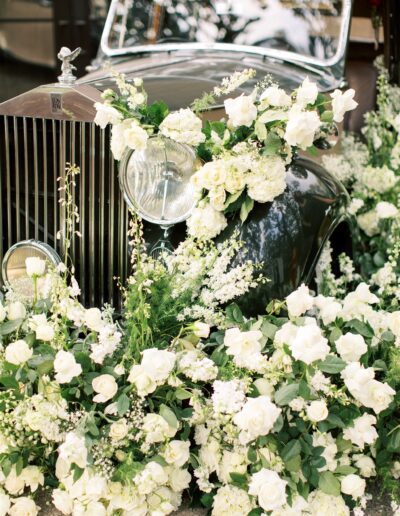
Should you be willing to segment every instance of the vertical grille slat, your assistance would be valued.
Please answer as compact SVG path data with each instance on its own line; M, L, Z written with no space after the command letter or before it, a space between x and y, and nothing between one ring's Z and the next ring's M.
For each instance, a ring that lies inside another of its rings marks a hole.
M36 119L32 119L32 124L33 150L33 161L34 183L34 210L35 230L34 232L36 241L39 239L39 188L38 155L38 149L37 128L37 124Z
M85 181L86 167L85 168L86 155L85 123L81 122L80 125L80 138L81 160L80 165L81 169L80 180L80 202L78 207L80 215L80 231L82 240L80 247L80 273L79 280L82 292L82 300L84 304L86 301L86 293L87 291L85 283L86 260L85 262L86 254L85 245L86 235L85 219L86 217L85 204L86 196Z
M96 153L95 144L95 128L94 124L90 124L90 132L89 139L90 145L89 168L89 188L88 197L90 201L89 218L89 270L90 268L89 282L90 302L94 304L95 272L95 264L97 260L96 251L96 236L95 232L96 220L96 206L98 197L97 194L95 180L95 157Z
M5 162L6 174L6 187L7 209L7 213L8 221L7 225L8 235L8 239L12 239L11 226L12 221L11 216L11 181L10 160L9 137L8 133L9 129L8 121L7 117L4 117L5 144L5 158L6 164Z
M24 149L23 154L24 158L23 162L24 162L24 206L23 210L25 221L25 239L30 238L29 233L29 197L29 162L28 143L28 139L27 120L24 116L23 121L23 143Z
M20 184L15 177L15 188L16 210L16 218L15 216L16 224L16 239L17 241L21 240L21 219L20 215L21 211L20 206ZM18 121L15 116L13 119L13 136L15 144L14 147L14 162L15 170L19 170L20 165L18 149Z
M45 243L48 243L48 202L49 204L48 195L48 165L46 157L47 157L47 127L46 120L42 119L42 140L43 162L43 239Z

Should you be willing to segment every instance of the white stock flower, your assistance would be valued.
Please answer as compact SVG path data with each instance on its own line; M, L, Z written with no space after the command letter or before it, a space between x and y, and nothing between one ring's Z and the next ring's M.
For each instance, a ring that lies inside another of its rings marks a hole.
M356 362L367 352L368 348L363 337L361 335L348 332L340 337L335 341L337 351L343 360L347 362Z
M7 310L7 316L9 320L25 319L26 315L26 309L24 305L19 301L16 301L9 304L8 303Z
M328 411L327 403L323 400L314 400L307 406L306 411L308 418L313 422L317 422L325 420L328 416L329 412Z
M28 361L33 355L33 351L24 340L19 340L14 342L13 342L8 345L5 350L5 360L10 363L15 365L19 365L24 363Z
M313 144L317 130L321 127L321 122L317 113L313 111L309 112L301 111L296 108L292 108L288 114L288 121L284 137L286 141L289 145L298 147L303 150L305 150Z
M26 497L20 497L13 500L13 504L9 512L9 516L36 516L39 511L39 507L35 503L33 499Z
M389 202L383 201L377 203L376 208L376 212L379 219L384 219L391 218L395 217L398 213L398 211L397 207L393 204Z
M29 277L33 277L34 276L38 277L43 276L46 270L46 260L41 259L38 257L28 257L25 261L26 268L26 272Z
M167 463L175 466L176 467L182 467L189 460L190 452L190 441L171 440L166 446L165 449L162 453L163 457Z
M254 99L250 96L246 96L242 94L242 95L234 99L226 99L224 102L225 110L233 127L237 127L244 126L250 127L257 116L257 109L254 103Z
M53 503L57 510L59 510L62 514L67 515L71 514L73 510L73 500L71 496L70 496L68 492L60 489L54 489L52 492L52 499Z
M281 413L281 409L272 403L269 397L264 395L254 398L249 398L240 411L234 415L234 422L241 431L240 436L240 441L245 444L257 438L257 437L266 435L270 432Z
M174 353L167 351L154 348L143 350L142 357L141 366L144 370L156 383L161 384L167 379L174 367L176 358Z
M35 492L39 486L44 484L44 476L39 467L30 465L23 469L20 475L26 486L30 488L31 492Z
M71 464L75 464L82 469L86 468L88 451L85 445L85 441L84 437L79 436L73 432L67 433L63 442L58 449L59 459L64 462L63 467L65 473Z
M224 381L216 380L213 384L213 389L212 400L214 411L218 413L233 414L241 410L246 401L246 397L244 391L244 385L238 380Z
M308 310L312 309L314 302L314 298L310 294L308 287L304 284L303 284L296 290L286 297L286 301L288 312L290 317L298 317L304 314Z
M359 104L354 100L355 90L353 89L348 89L343 94L341 90L336 89L333 93L330 94L332 101L332 108L334 115L333 120L338 123L342 122L344 118L344 114L349 111L354 110Z
M130 148L134 150L140 151L145 150L147 146L148 134L137 122L133 121L132 122L129 127L124 130L124 137L125 145Z
M249 514L253 508L253 505L246 491L237 487L230 485L224 485L218 489L213 499L213 505L212 516L241 516Z
M111 424L109 432L109 435L113 441L117 441L121 440L127 436L129 430L126 419L121 419Z
M287 500L286 489L287 482L280 478L278 474L274 471L264 468L252 475L248 490L249 494L258 498L259 505L266 511L273 511L278 510L285 505Z
M320 328L316 325L310 324L299 328L295 337L289 345L293 356L296 360L304 361L306 364L310 364L318 360L324 360L331 350L328 344L328 340L323 336Z
M154 380L144 369L141 365L134 365L131 369L128 378L128 382L135 384L137 392L140 397L144 397L153 392L154 392L157 387L157 384Z
M103 129L109 124L118 124L122 119L122 114L118 110L111 106L103 103L95 102L94 106L96 110L96 115L94 119L94 123L99 126Z
M273 85L266 88L260 97L261 104L261 108L263 109L268 106L279 107L288 107L291 103L291 99L289 95L281 88L277 86Z
M202 120L194 114L191 110L187 108L169 114L160 125L160 133L167 137L180 143L190 145L195 147L204 142L206 138L202 131Z
M81 365L77 363L73 354L63 350L57 352L54 362L55 380L59 383L70 383L73 378L78 376L82 373L82 369Z
M103 320L101 311L97 308L90 308L85 311L84 318L84 322L85 324L90 330L98 332L104 326L104 322Z
M341 479L341 492L348 495L352 496L353 499L357 499L364 495L366 485L366 481L358 475L354 474L350 474Z
M310 81L307 76L303 81L302 85L298 89L296 95L296 104L301 105L299 106L304 107L310 104L314 104L317 98L318 94L318 88L315 82Z
M113 376L109 374L103 374L98 376L92 380L92 386L97 395L93 397L93 401L97 403L104 403L113 398L118 390L118 386Z
M227 225L227 221L223 213L214 209L210 204L207 204L203 207L198 207L193 210L192 214L187 221L187 226L189 235L201 239L212 239L224 230Z
M257 330L242 332L237 328L231 328L226 331L224 339L224 344L226 347L226 353L233 356L235 364L239 367L243 367L253 370L261 370L265 362L264 358L261 353L261 345L260 340L263 336L261 331Z

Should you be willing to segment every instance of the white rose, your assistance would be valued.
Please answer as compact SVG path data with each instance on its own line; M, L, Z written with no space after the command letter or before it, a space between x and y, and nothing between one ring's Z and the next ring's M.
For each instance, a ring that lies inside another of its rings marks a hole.
M96 110L96 115L94 119L94 123L99 126L103 129L109 124L118 124L122 119L122 114L118 110L111 106L102 103L96 102L94 106Z
M113 423L110 427L109 435L114 441L118 441L124 438L128 433L129 428L125 419L120 419L120 420Z
M202 120L197 116L188 108L186 108L169 114L162 122L160 125L160 133L169 138L183 144L190 145L194 147L205 141L206 137L202 132Z
M17 301L16 302L10 303L7 307L8 319L11 320L24 319L26 316L26 311L25 307L21 302Z
M5 360L10 363L15 365L19 365L24 363L28 361L32 357L33 353L32 349L28 345L24 340L19 340L14 342L13 342L8 345L5 350Z
M17 475L15 466L13 466L5 481L4 486L8 492L12 495L17 495L22 494L25 487L25 482L21 475Z
M37 516L39 509L31 498L25 497L21 497L13 500L13 505L9 512L9 516Z
M276 511L286 504L287 499L286 492L286 488L287 482L281 479L278 474L274 471L263 468L258 472L252 475L248 491L250 495L258 497L258 504L266 511Z
M224 230L227 225L227 221L223 213L214 209L210 204L207 204L203 207L198 207L193 210L192 214L187 221L188 234L200 239L212 239Z
M59 510L62 514L67 515L71 514L73 510L73 500L67 492L60 489L54 489L52 492L52 497L53 503L57 510Z
M302 315L313 307L314 299L310 294L307 286L303 284L296 290L286 297L286 302L290 318L291 317L298 317Z
M75 464L79 467L83 469L87 466L87 450L84 437L82 437L73 432L70 432L66 434L64 441L60 446L58 450L59 456L57 460L56 469L57 477L60 479L64 477L68 474L71 464Z
M353 89L346 90L343 94L340 90L336 89L333 93L330 94L332 101L332 108L334 115L333 120L338 123L342 122L344 118L344 114L348 111L354 110L358 105L358 104L354 99L355 90Z
M315 325L307 325L299 328L295 337L289 345L293 356L296 360L304 361L306 364L310 364L318 360L324 360L330 351L327 339L323 337L322 333L319 327Z
M157 384L154 380L144 369L141 365L134 365L131 369L128 378L128 382L135 384L137 392L140 397L144 397L153 392L156 388Z
M313 422L317 422L325 420L328 416L329 412L325 401L321 400L312 401L307 407L306 411L308 418Z
M168 464L172 464L177 467L182 467L189 459L190 451L190 441L185 441L173 440L168 443L162 455Z
M343 435L346 440L350 440L353 444L357 445L362 450L366 444L371 445L375 442L378 437L378 434L375 427L373 426L377 421L375 416L368 414L363 414L363 415L355 419L352 427L345 428Z
M359 476L355 474L349 474L342 479L341 484L341 491L345 494L352 496L352 498L357 499L364 495L366 485L366 481Z
M35 331L36 333L36 337L39 341L40 340L48 342L53 340L54 338L55 332L53 327L49 324L38 325Z
M141 366L148 375L157 383L163 383L167 379L174 367L176 358L174 353L168 351L152 348L143 351L142 356Z
M396 391L390 387L387 383L383 383L374 379L369 381L364 385L364 389L358 397L358 401L360 401L364 406L373 409L377 415L378 414L389 406L392 401Z
M85 311L84 318L84 322L87 327L91 330L98 332L104 325L104 324L101 311L97 308L90 308Z
M360 454L361 455L353 455L352 457L354 461L355 466L359 469L361 475L365 478L369 478L375 476L376 474L375 464L372 458L368 456Z
M224 188L222 187L217 187L209 192L209 198L210 204L214 209L219 211L223 211L226 199L226 193Z
M379 219L384 219L391 218L395 217L398 213L398 210L395 205L389 202L383 201L377 203L376 208L376 212Z
M303 150L306 149L312 145L317 131L321 125L321 122L316 112L305 112L292 108L289 112L288 121L284 137L287 143L292 146L296 146Z
M259 378L254 381L254 385L259 393L260 395L264 395L269 396L272 400L275 390L274 392L274 387L272 383L268 380L264 378Z
M344 361L349 362L356 362L367 352L368 348L363 337L359 335L348 332L335 341L336 348L339 354Z
M97 377L92 380L92 386L94 391L99 394L93 397L93 401L97 403L104 403L113 398L118 390L118 386L113 376L109 374L104 374Z
M279 408L272 402L268 396L263 395L255 398L249 398L241 410L234 417L234 422L239 428L241 430L240 439L242 443L246 444L260 436L266 435L270 432L281 413L281 409Z
M244 126L250 127L257 116L257 109L251 96L246 96L242 94L242 95L234 99L228 99L224 101L225 110L233 127L237 127Z
M34 276L39 277L44 275L46 270L46 261L41 259L37 257L28 257L25 261L26 268L26 272L29 277L33 277Z
M191 480L191 476L189 472L185 469L171 468L169 475L169 483L171 487L174 492L179 493L188 488Z
M134 150L142 151L147 148L148 133L141 127L135 122L132 122L129 127L124 130L124 139L126 146Z
M314 104L317 98L318 94L318 88L316 83L310 81L308 77L306 77L303 82L301 86L298 88L296 96L296 103L302 107L304 107L310 104Z
M62 350L57 352L54 360L55 380L59 383L70 383L73 378L80 375L82 373L82 369L81 365L77 363L73 354Z
M291 105L291 99L289 95L287 95L285 91L277 86L270 86L262 93L260 97L261 105L264 109L267 105L275 107L285 107Z
M210 326L207 324L199 321L195 321L193 325L193 332L197 337L207 339L210 333Z
M9 510L11 505L10 497L6 494L4 493L0 493L0 516L7 516L5 515L9 514Z

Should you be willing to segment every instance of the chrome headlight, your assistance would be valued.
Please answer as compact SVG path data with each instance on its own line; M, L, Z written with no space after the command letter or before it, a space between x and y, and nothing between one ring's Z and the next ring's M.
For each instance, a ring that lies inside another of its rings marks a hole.
M54 249L47 244L36 240L25 240L14 244L5 254L2 264L2 274L3 282L14 291L25 297L32 297L34 286L31 278L27 275L26 266L26 259L32 257L36 257L46 261L46 273L49 264L56 266L62 261Z

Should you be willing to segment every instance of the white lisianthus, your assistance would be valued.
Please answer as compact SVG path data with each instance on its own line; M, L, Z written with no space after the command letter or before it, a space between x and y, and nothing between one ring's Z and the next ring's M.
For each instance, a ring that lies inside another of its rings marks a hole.
M376 207L375 207L378 218L381 219L393 218L394 217L398 214L398 210L396 206L393 204L389 202L383 201L377 203Z
M96 115L94 119L94 123L99 126L103 129L109 124L118 124L122 119L122 114L118 110L111 106L107 104L96 102L94 106L96 110Z
M206 137L202 132L202 120L197 116L188 108L186 108L169 114L160 125L160 133L165 136L180 143L190 145L194 147L205 141Z
M288 121L285 132L284 137L286 141L289 145L298 147L303 150L305 150L313 144L316 133L321 126L321 122L317 113L313 111L306 112L299 110L295 107L288 112Z
M124 439L127 435L129 430L126 419L121 419L111 424L109 432L109 435L113 441L118 441Z
M167 379L174 367L176 358L174 353L167 351L154 348L143 350L142 357L141 366L144 370L156 383L161 384Z
M371 445L375 442L378 437L378 434L375 427L373 426L377 421L375 416L368 414L364 414L353 421L353 425L344 429L343 435L345 439L350 440L353 444L357 445L360 449L364 449L364 445Z
M20 301L16 301L9 304L8 303L7 310L7 316L9 320L25 319L26 315L26 309L24 305Z
M84 318L84 322L85 324L90 330L98 332L104 326L104 322L103 320L101 311L97 308L90 308L85 311Z
M212 239L225 229L227 225L227 221L223 213L214 209L210 204L207 204L203 207L198 207L194 209L192 214L187 221L188 234L200 239Z
M28 257L25 261L26 268L26 272L29 277L34 277L34 276L38 277L43 276L46 270L46 260L41 259L38 257Z
M286 489L287 482L280 478L277 472L264 468L252 475L248 490L249 494L258 498L259 505L266 511L274 511L278 510L285 505L287 500Z
M70 465L75 464L82 469L86 468L88 451L85 445L85 438L80 436L73 432L70 432L66 434L64 441L60 446L58 450L60 463L59 467L57 468L61 474L61 469L64 474L68 471Z
M173 465L177 467L182 467L189 460L190 452L190 442L188 441L172 440L166 445L165 450L161 453L166 462Z
M224 102L225 110L233 127L238 127L243 126L250 127L257 116L257 108L254 103L254 100L252 96L246 96L242 94L242 95L234 99L226 99Z
M263 109L268 106L279 107L288 107L291 103L291 99L289 95L281 88L277 86L273 85L266 88L260 97L261 105L260 107Z
M369 478L375 476L376 474L375 464L372 458L366 455L356 454L352 456L355 466L359 469L361 476L365 478Z
M81 365L77 363L73 354L63 350L57 352L54 360L55 380L59 383L70 383L73 378L78 376L82 373L82 369Z
M356 362L367 352L368 348L363 337L361 335L355 334L349 332L339 337L335 342L336 348L339 354L344 361L349 362Z
M366 485L366 481L358 475L354 474L349 474L344 477L341 481L341 492L348 495L352 496L353 499L357 499L364 495Z
M39 511L39 507L35 503L33 499L26 497L20 497L13 500L13 504L9 512L9 516L36 516Z
M271 402L270 398L264 395L254 398L249 398L241 410L234 417L234 423L238 426L241 431L240 436L240 440L244 445L260 436L266 435L270 432L281 413L281 409Z
M167 438L173 437L176 433L177 429L171 427L165 419L161 416L153 413L149 413L144 417L143 421L142 430L146 437L146 442L151 444L152 443L163 442Z
M207 339L210 333L210 325L200 321L197 321L193 323L193 332L197 337Z
M153 392L157 388L157 384L151 376L144 369L141 365L134 365L131 369L128 378L128 382L135 384L137 392L140 397L144 397Z
M69 493L63 490L59 489L54 489L52 492L52 497L53 503L57 510L59 510L62 514L67 515L71 514L73 510L73 500Z
M113 398L118 390L118 386L113 376L109 374L102 374L92 380L92 385L93 389L97 394L93 399L94 402L99 403L104 403Z
M313 422L319 422L325 420L328 416L329 412L328 411L327 403L323 400L314 400L307 406L306 411L308 418Z
M147 146L148 134L136 121L132 121L129 127L124 130L124 139L126 146L134 150L143 151Z
M8 345L5 350L5 360L10 363L15 365L19 365L24 363L28 361L33 355L33 351L24 340L19 340L14 342L13 342Z
M338 123L342 122L344 118L344 114L349 111L354 110L359 104L354 100L355 90L350 88L343 93L337 89L332 93L330 94L332 101L332 107L334 115L333 120Z
M299 328L296 335L291 343L289 344L293 357L297 360L310 364L318 360L324 360L331 350L328 344L328 340L323 336L320 328L315 325L307 325Z
M171 468L169 472L169 482L170 486L175 493L180 493L189 487L191 479L191 474L185 469L175 468Z
M314 302L314 298L310 294L308 287L304 284L303 284L296 290L286 297L286 301L288 312L290 317L298 317L302 315L313 307Z
M253 505L246 491L237 487L230 485L224 485L218 489L213 499L213 503L212 516L241 516L249 514L253 508Z
M292 323L293 322L288 321L288 322L282 325L279 330L275 333L274 340L274 344L278 346L275 347L282 347L283 344L287 344L290 345L294 339L297 334L299 327Z
M304 108L309 104L314 104L317 98L318 94L318 89L317 84L311 81L306 77L303 81L301 85L297 90L296 97L296 104Z

